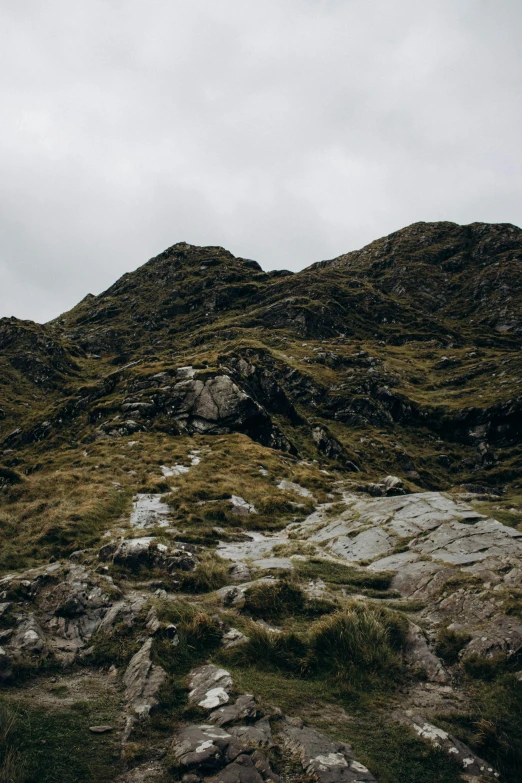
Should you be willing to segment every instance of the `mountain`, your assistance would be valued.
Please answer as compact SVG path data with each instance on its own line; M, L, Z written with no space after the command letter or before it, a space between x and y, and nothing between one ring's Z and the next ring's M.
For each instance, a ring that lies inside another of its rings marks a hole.
M503 485L520 476L521 390L522 231L510 225L419 223L356 251L298 272L263 272L256 262L236 257L219 247L198 248L181 242L121 279L99 296L88 296L70 312L43 326L11 318L0 320L0 349L5 390L0 433L7 465L29 468L36 454L58 445L74 446L113 433L162 431L170 434L244 432L260 443L314 459L320 449L368 477L377 472L403 470L420 488L447 488L461 481ZM382 445L370 449L359 449L362 436Z
M0 714L20 728L0 742L0 768L6 780L239 781L486 781L497 771L505 781L517 781L522 768L520 660L522 645L522 230L510 224L416 223L357 250L295 272L264 272L256 261L234 256L224 248L175 244L97 296L87 295L75 308L47 324L0 318L0 598ZM42 762L40 742L51 743L49 767ZM110 725L111 730L89 732L85 720ZM59 748L53 738L68 726ZM74 706L89 691L85 709Z

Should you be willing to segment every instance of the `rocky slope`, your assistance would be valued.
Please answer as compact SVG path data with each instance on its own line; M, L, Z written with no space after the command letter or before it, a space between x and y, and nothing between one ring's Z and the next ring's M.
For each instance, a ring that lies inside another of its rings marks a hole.
M324 781L435 782L519 780L522 773L522 682L521 301L522 231L511 225L416 224L359 250L298 272L263 272L257 263L216 247L198 248L181 242L46 326L6 318L0 321L0 663L1 775L13 781Z

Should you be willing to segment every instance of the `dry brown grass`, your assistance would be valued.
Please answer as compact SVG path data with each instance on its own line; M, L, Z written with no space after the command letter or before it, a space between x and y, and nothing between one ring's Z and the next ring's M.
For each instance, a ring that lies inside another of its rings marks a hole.
M213 528L220 527L237 532L246 529L277 529L313 511L313 503L294 493L278 489L277 484L283 478L307 487L320 499L324 497L331 480L322 474L317 465L300 465L291 457L261 446L245 436L236 434L219 437L180 437L157 433L139 433L130 437L101 440L74 448L38 454L39 462L28 467L21 483L0 489L0 571L20 569L67 555L73 551L98 545L103 534L110 526L127 524L133 494L139 491L156 492L167 495L173 510L174 524L203 543L211 543L218 537ZM229 500L232 495L239 495L256 507L258 513L245 516L234 514ZM162 465L170 466L182 463L191 469L187 474L165 478L160 470ZM200 450L201 463L191 466L191 453Z

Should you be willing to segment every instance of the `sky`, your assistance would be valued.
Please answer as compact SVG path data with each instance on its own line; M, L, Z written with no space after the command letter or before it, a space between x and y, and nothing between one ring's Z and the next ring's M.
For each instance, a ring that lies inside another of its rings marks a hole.
M236 255L256 259L264 269L300 269L317 260L335 257L416 221L499 222L522 224L522 2L513 0L205 0L0 0L0 315L46 322L72 307L88 293L99 294L125 272L131 271L176 242L224 246Z

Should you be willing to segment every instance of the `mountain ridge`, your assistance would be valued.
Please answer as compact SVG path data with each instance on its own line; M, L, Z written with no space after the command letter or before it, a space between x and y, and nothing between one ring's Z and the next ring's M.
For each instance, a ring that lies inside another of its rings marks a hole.
M252 400L252 412L259 407L266 426L280 433L278 442L294 452L306 426L307 454L316 452L311 433L317 422L328 430L349 464L361 466L354 452L353 428L403 427L408 420L413 431L425 429L470 451L478 438L469 433L484 426L490 438L479 439L486 458L462 457L460 473L466 479L477 470L483 480L517 473L511 468L501 471L492 446L507 446L506 461L513 465L513 447L520 432L516 421L522 409L517 373L521 372L518 339L522 298L522 231L508 224L459 226L451 223L416 223L362 248L291 275L271 275L250 259L237 258L219 246L197 247L180 241L133 272L124 275L99 296L87 296L74 308L46 325L0 319L0 344L6 379L25 396L23 408L35 408L30 395L55 396L50 410L37 418L3 409L0 438L10 449L63 435L74 409L85 411L96 401L107 397L106 411L121 415L117 405L136 404L146 429L171 416L172 433L185 416L159 397L143 403L144 391L125 402L124 388L140 380L121 381L122 374L145 376L147 367L173 375L182 365L195 365L195 379L223 377ZM102 410L98 401L81 428L74 414L74 437L93 437L86 432ZM430 488L441 487L440 466L423 471ZM85 404L82 388L92 383L100 387ZM501 381L495 381L500 359L506 366ZM283 422L267 424L273 416L283 416ZM293 420L286 418L289 410L300 411ZM480 270L470 277L469 266ZM300 433L291 432L298 420ZM246 360L249 370L240 370Z

